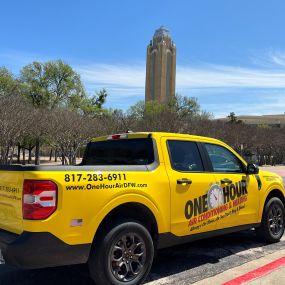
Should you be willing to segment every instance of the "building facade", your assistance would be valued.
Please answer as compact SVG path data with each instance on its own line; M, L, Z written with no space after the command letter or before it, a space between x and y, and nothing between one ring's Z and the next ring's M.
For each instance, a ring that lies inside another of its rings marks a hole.
M285 126L285 112L284 114L266 115L246 115L236 116L236 120L241 122L247 125L260 126L265 125L263 126L268 126L274 128L284 128ZM227 118L216 119L218 120L225 121L229 121L229 117L225 117Z
M157 101L161 103L167 102L170 99L175 96L176 63L176 48L171 38L169 30L162 26L155 31L153 38L147 48L146 73L145 96L145 101Z
M244 123L250 125L265 125L278 128L285 127L285 114L278 114L274 115L270 115L254 116L237 116L238 120L240 120Z

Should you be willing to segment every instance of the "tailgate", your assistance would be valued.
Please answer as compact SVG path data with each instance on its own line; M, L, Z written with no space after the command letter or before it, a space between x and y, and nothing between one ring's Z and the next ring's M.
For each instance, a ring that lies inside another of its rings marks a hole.
M10 171L6 170L4 171L0 171L0 229L3 229L7 231L19 234L23 232L22 207L22 200L23 178L23 172L15 171Z

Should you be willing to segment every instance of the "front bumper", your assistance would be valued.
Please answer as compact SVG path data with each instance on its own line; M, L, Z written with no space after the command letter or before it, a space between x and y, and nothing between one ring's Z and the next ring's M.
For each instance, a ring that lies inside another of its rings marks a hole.
M24 232L19 235L2 230L0 230L0 247L4 260L6 264L25 269L31 269L66 265L86 263L88 259L91 247L91 244L69 245L65 243L50 233L46 232Z

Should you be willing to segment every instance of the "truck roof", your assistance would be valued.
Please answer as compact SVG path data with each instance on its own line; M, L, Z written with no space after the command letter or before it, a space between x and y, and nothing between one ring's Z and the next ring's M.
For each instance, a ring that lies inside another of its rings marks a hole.
M173 137L189 139L197 141L218 142L223 144L223 142L213 138L188 134L175 133L165 132L125 132L127 133L122 133L110 135L102 136L95 138L91 139L91 142L103 141L107 140L116 139L124 139L129 138L127 139L143 138L152 137L157 139L163 137L167 136L168 137Z

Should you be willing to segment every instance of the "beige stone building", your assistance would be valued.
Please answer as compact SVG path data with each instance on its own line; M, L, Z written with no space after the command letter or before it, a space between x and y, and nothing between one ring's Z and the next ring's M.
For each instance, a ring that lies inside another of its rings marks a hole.
M156 30L152 40L147 48L146 78L145 91L145 100L148 101L155 100L162 103L168 101L171 97L175 96L175 88L176 66L176 49L175 45L172 40L170 35L169 30L162 26Z
M259 115L261 116L255 115L245 115L237 116L236 119L241 121L245 124L250 125L256 125L254 126L262 125L279 128L285 127L285 112L284 114L266 115ZM225 118L218 119L216 120L229 121L229 118L227 117Z
M285 114L277 114L275 115L271 115L253 116L238 116L237 119L242 121L243 123L251 125L267 125L273 127L284 127L285 125Z

